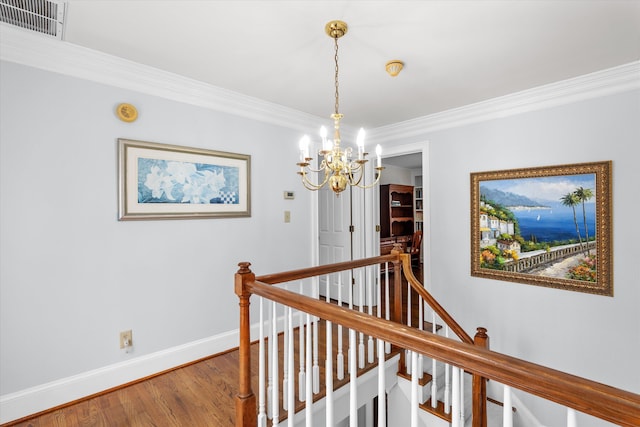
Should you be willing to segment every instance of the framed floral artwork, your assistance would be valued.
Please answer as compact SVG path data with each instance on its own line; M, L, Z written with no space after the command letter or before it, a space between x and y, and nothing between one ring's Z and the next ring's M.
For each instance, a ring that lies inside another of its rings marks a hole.
M118 139L119 220L179 219L192 218L248 217L251 213L250 190L250 179L251 157L247 155L173 145L123 139Z
M613 296L612 252L611 243L612 224L611 203L611 161L600 162L471 173L471 275L475 276L590 293Z

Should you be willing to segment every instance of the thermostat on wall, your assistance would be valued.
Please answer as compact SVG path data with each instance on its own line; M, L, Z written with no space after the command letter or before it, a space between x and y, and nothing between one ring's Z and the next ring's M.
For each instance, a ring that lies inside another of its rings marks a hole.
M284 199L294 199L294 192L292 191L284 191Z

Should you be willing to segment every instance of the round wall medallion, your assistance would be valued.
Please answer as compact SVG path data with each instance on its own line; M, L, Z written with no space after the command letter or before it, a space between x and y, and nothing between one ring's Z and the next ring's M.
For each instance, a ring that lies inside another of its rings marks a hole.
M127 103L123 103L118 105L116 109L117 116L123 121L128 122L132 122L136 120L138 116L137 109L132 105Z

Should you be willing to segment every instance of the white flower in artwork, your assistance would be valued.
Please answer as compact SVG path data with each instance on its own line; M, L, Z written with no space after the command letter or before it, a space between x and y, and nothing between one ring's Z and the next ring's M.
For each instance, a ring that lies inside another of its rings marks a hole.
M179 184L184 184L193 176L197 173L197 170L195 164L186 162L168 161L167 163L166 172L172 179L175 182Z
M152 196L155 198L161 198L164 192L168 200L175 200L171 193L173 188L172 178L163 173L161 175L161 169L157 166L153 166L150 168L151 172L146 175L146 179L144 185L152 191Z
M212 200L220 198L226 185L226 181L223 168L205 164L159 160L149 162L141 161L141 168L145 178L144 185L151 193L152 198L163 202L176 201L180 203L203 204L209 204Z
M206 170L202 171L203 179L203 185L206 189L207 194L206 195L208 201L212 199L220 196L220 190L225 187L226 181L222 170L216 171L212 171Z
M220 189L225 187L225 179L222 171L217 171L203 170L188 177L187 181L182 188L183 194L182 203L194 203L206 204L210 203L211 199L218 197L220 193Z
M185 183L182 189L183 193L183 197L180 203L203 203L201 193L201 187L189 183Z

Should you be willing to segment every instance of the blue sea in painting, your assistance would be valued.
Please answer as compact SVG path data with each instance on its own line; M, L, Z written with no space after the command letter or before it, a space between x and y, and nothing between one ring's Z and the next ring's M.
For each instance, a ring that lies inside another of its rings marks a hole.
M530 240L532 235L540 242L565 241L571 239L577 239L577 235L574 220L572 208L558 203L543 209L539 208L512 210L519 223L522 237L526 240ZM585 208L589 237L595 236L596 232L595 207L595 203L586 203ZM576 206L576 217L582 239L586 238L583 220L582 204Z
M209 164L149 159L140 157L138 161L138 203L206 204L239 204L239 168Z

